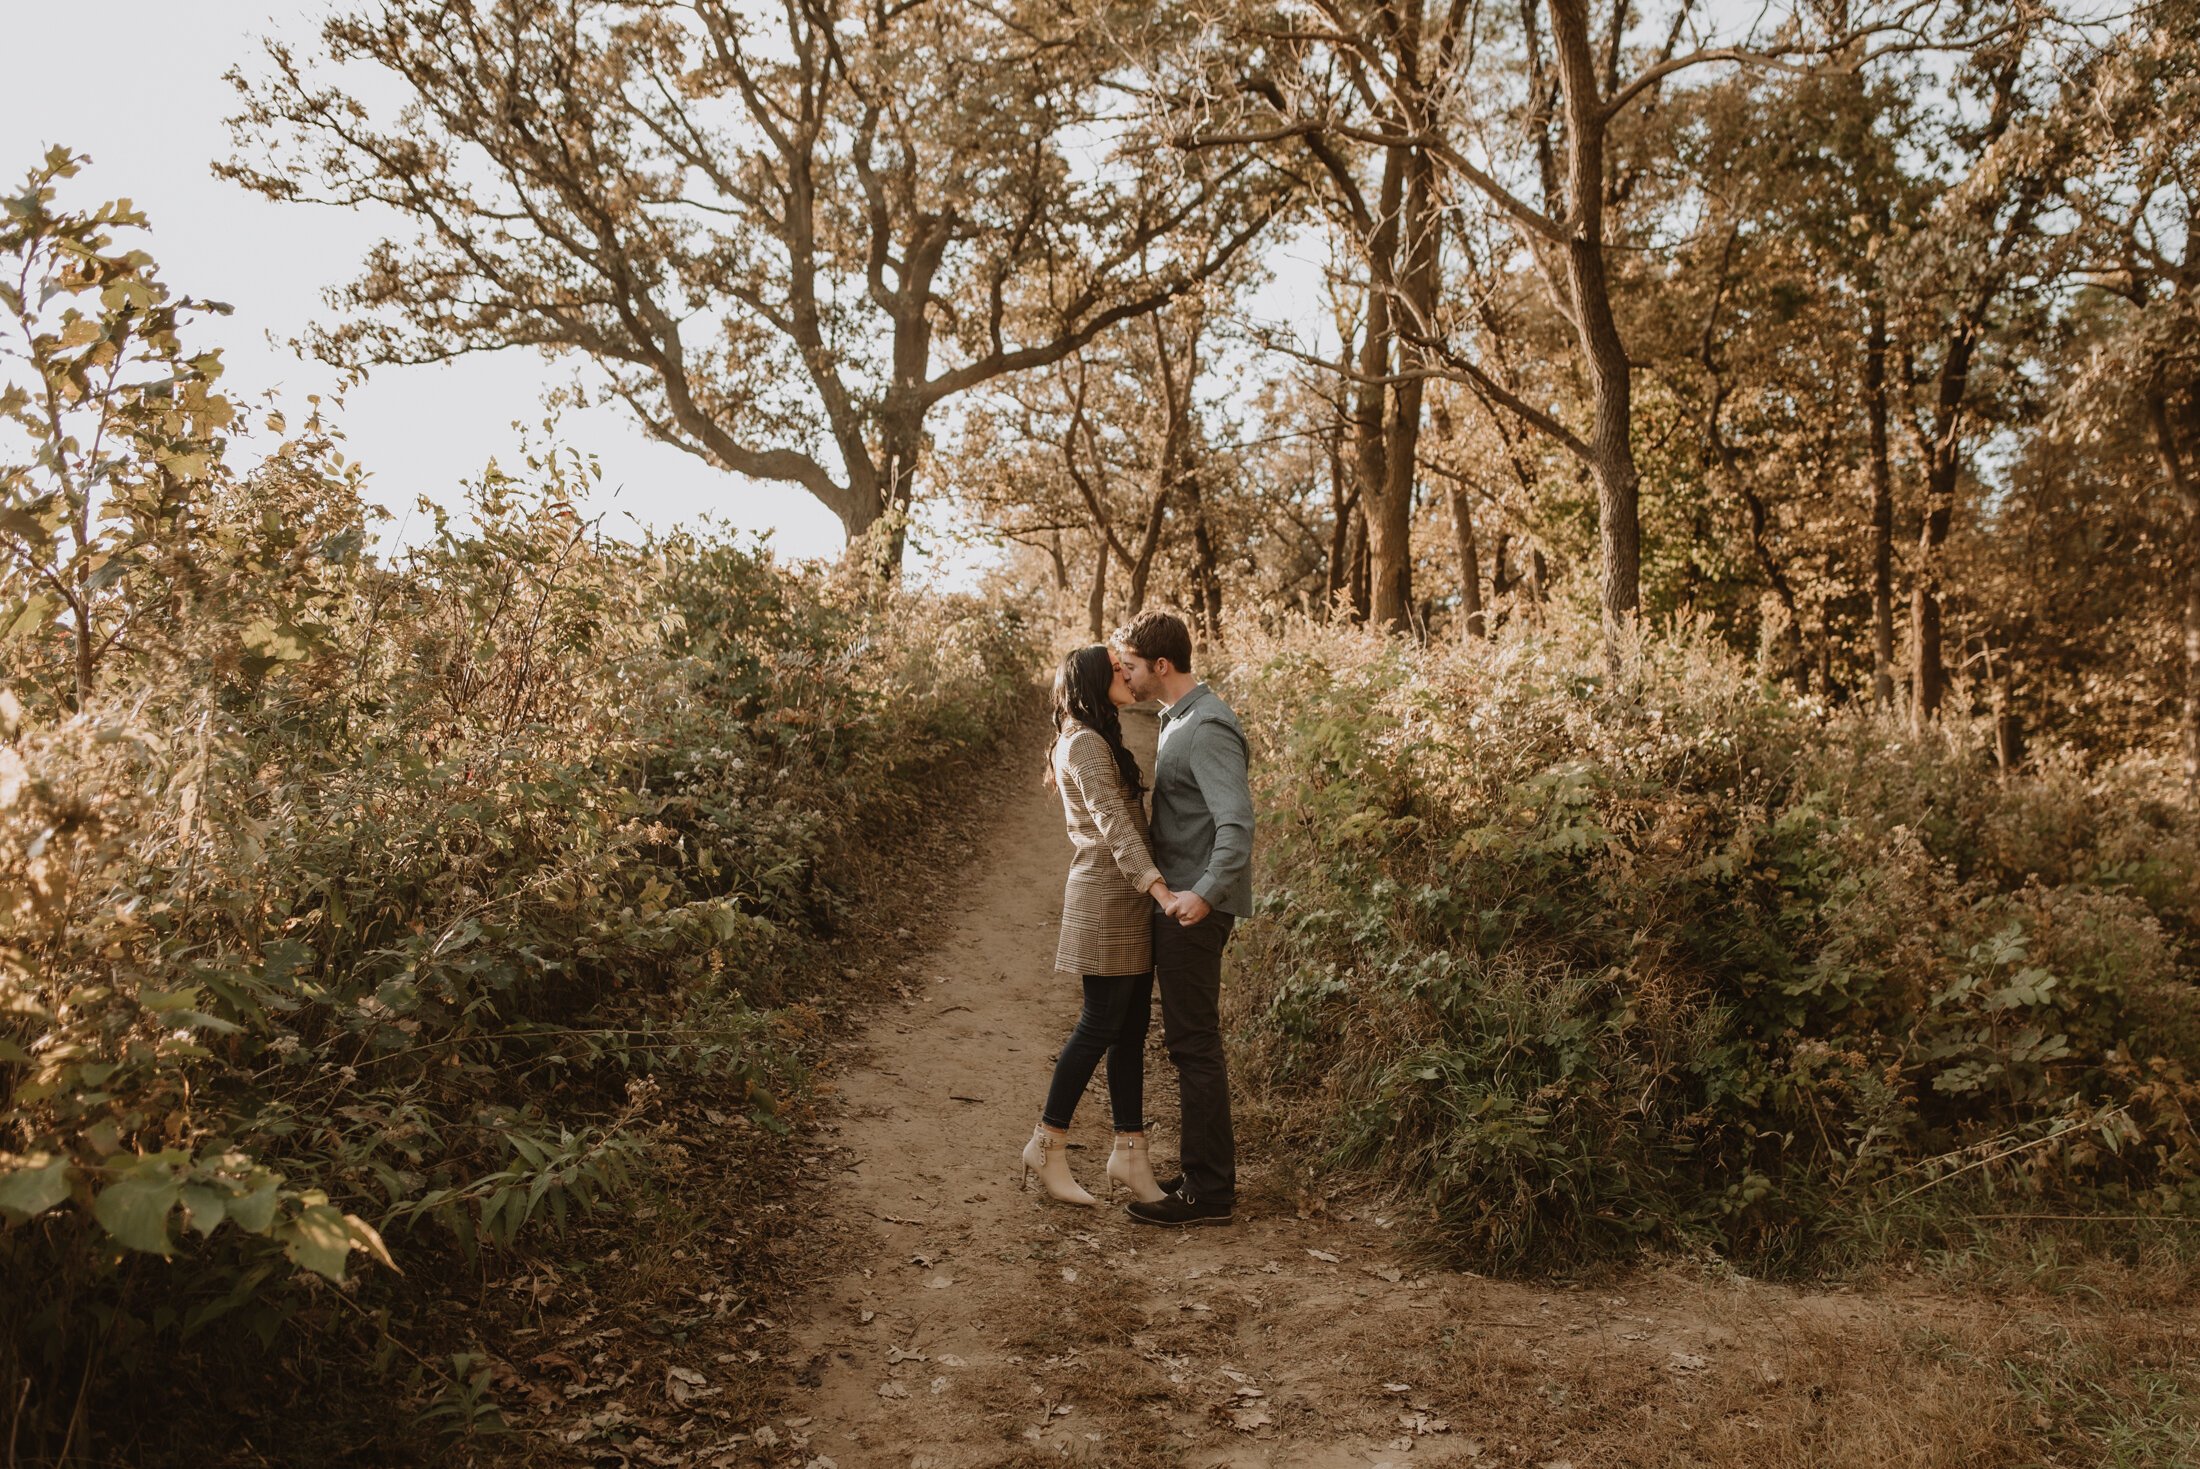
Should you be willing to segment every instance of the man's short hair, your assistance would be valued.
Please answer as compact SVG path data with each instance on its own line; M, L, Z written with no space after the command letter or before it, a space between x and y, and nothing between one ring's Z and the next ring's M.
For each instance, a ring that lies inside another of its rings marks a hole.
M1184 620L1173 613L1147 610L1114 633L1111 640L1116 646L1129 650L1148 663L1166 657L1179 672L1190 672L1192 667L1192 645L1189 630Z

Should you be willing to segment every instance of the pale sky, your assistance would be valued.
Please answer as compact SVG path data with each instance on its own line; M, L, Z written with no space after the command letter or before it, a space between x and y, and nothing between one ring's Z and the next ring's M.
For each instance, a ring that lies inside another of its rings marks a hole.
M82 207L127 195L150 217L150 249L172 290L231 303L234 316L205 318L187 341L225 349L225 389L242 398L276 387L297 420L308 393L332 391L336 375L282 345L325 311L320 292L349 279L379 233L374 220L354 213L273 203L211 176L210 164L232 151L224 119L238 108L223 71L258 54L257 38L272 32L306 40L324 6L253 0L105 0L95 8L63 0L0 0L0 30L11 51L0 90L0 187L12 191L51 144L91 156L92 164L63 186L63 202ZM514 420L539 425L543 387L569 379L570 367L526 351L471 358L448 366L383 369L350 393L337 419L371 476L369 494L402 517L419 496L455 504L459 479L475 475L492 455L516 469ZM633 520L662 529L710 513L743 530L772 530L774 547L791 556L836 555L843 542L838 520L797 487L745 482L646 436L616 409L565 413L560 441L600 457L609 530L633 532Z
M64 203L81 208L126 195L150 218L149 248L171 290L232 304L233 316L201 318L187 342L224 349L226 390L243 401L276 389L295 423L307 394L333 392L336 373L286 346L328 310L321 293L354 277L367 249L392 228L392 216L272 202L212 176L211 164L233 152L225 120L240 104L222 74L236 64L255 71L263 35L285 36L309 54L324 0L106 0L94 10L63 0L0 0L0 33L10 41L10 64L0 85L0 188L14 189L51 144L90 156L91 164L62 186ZM448 365L380 369L349 393L334 417L369 474L368 495L393 512L384 540L410 540L424 522L411 508L421 496L449 506L493 455L517 469L515 419L538 429L543 389L568 382L578 361L521 351L471 357ZM837 554L844 541L837 519L798 487L746 481L648 436L616 407L564 412L557 441L598 457L605 473L597 504L613 534L671 527L711 515L742 531L770 531L775 549L793 558ZM1310 345L1330 333L1319 299L1319 246L1293 239L1269 251L1277 276L1248 303L1254 317L1301 319ZM917 580L969 586L991 553L926 534L921 518L908 571Z

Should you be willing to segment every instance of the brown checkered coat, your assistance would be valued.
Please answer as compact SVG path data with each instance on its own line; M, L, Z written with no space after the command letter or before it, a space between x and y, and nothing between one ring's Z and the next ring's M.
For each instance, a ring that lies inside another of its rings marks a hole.
M1118 975L1140 973L1151 967L1150 918L1155 906L1145 889L1161 876L1150 855L1143 809L1123 791L1115 763L1104 736L1073 721L1056 740L1051 757L1074 851L1066 882L1056 970L1079 974Z

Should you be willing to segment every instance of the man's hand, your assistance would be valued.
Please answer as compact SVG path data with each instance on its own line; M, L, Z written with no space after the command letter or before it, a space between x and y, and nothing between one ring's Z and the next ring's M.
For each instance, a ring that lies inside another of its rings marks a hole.
M1210 904L1195 892L1185 891L1174 894L1174 901L1165 908L1183 927L1193 926L1204 920L1211 911Z

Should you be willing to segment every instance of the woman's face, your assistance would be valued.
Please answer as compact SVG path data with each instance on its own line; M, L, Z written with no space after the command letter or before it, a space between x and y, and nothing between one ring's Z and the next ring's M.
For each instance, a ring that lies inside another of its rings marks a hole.
M1131 689L1120 658L1110 651L1112 677L1108 691L1109 701L1118 708L1125 707L1137 701Z

